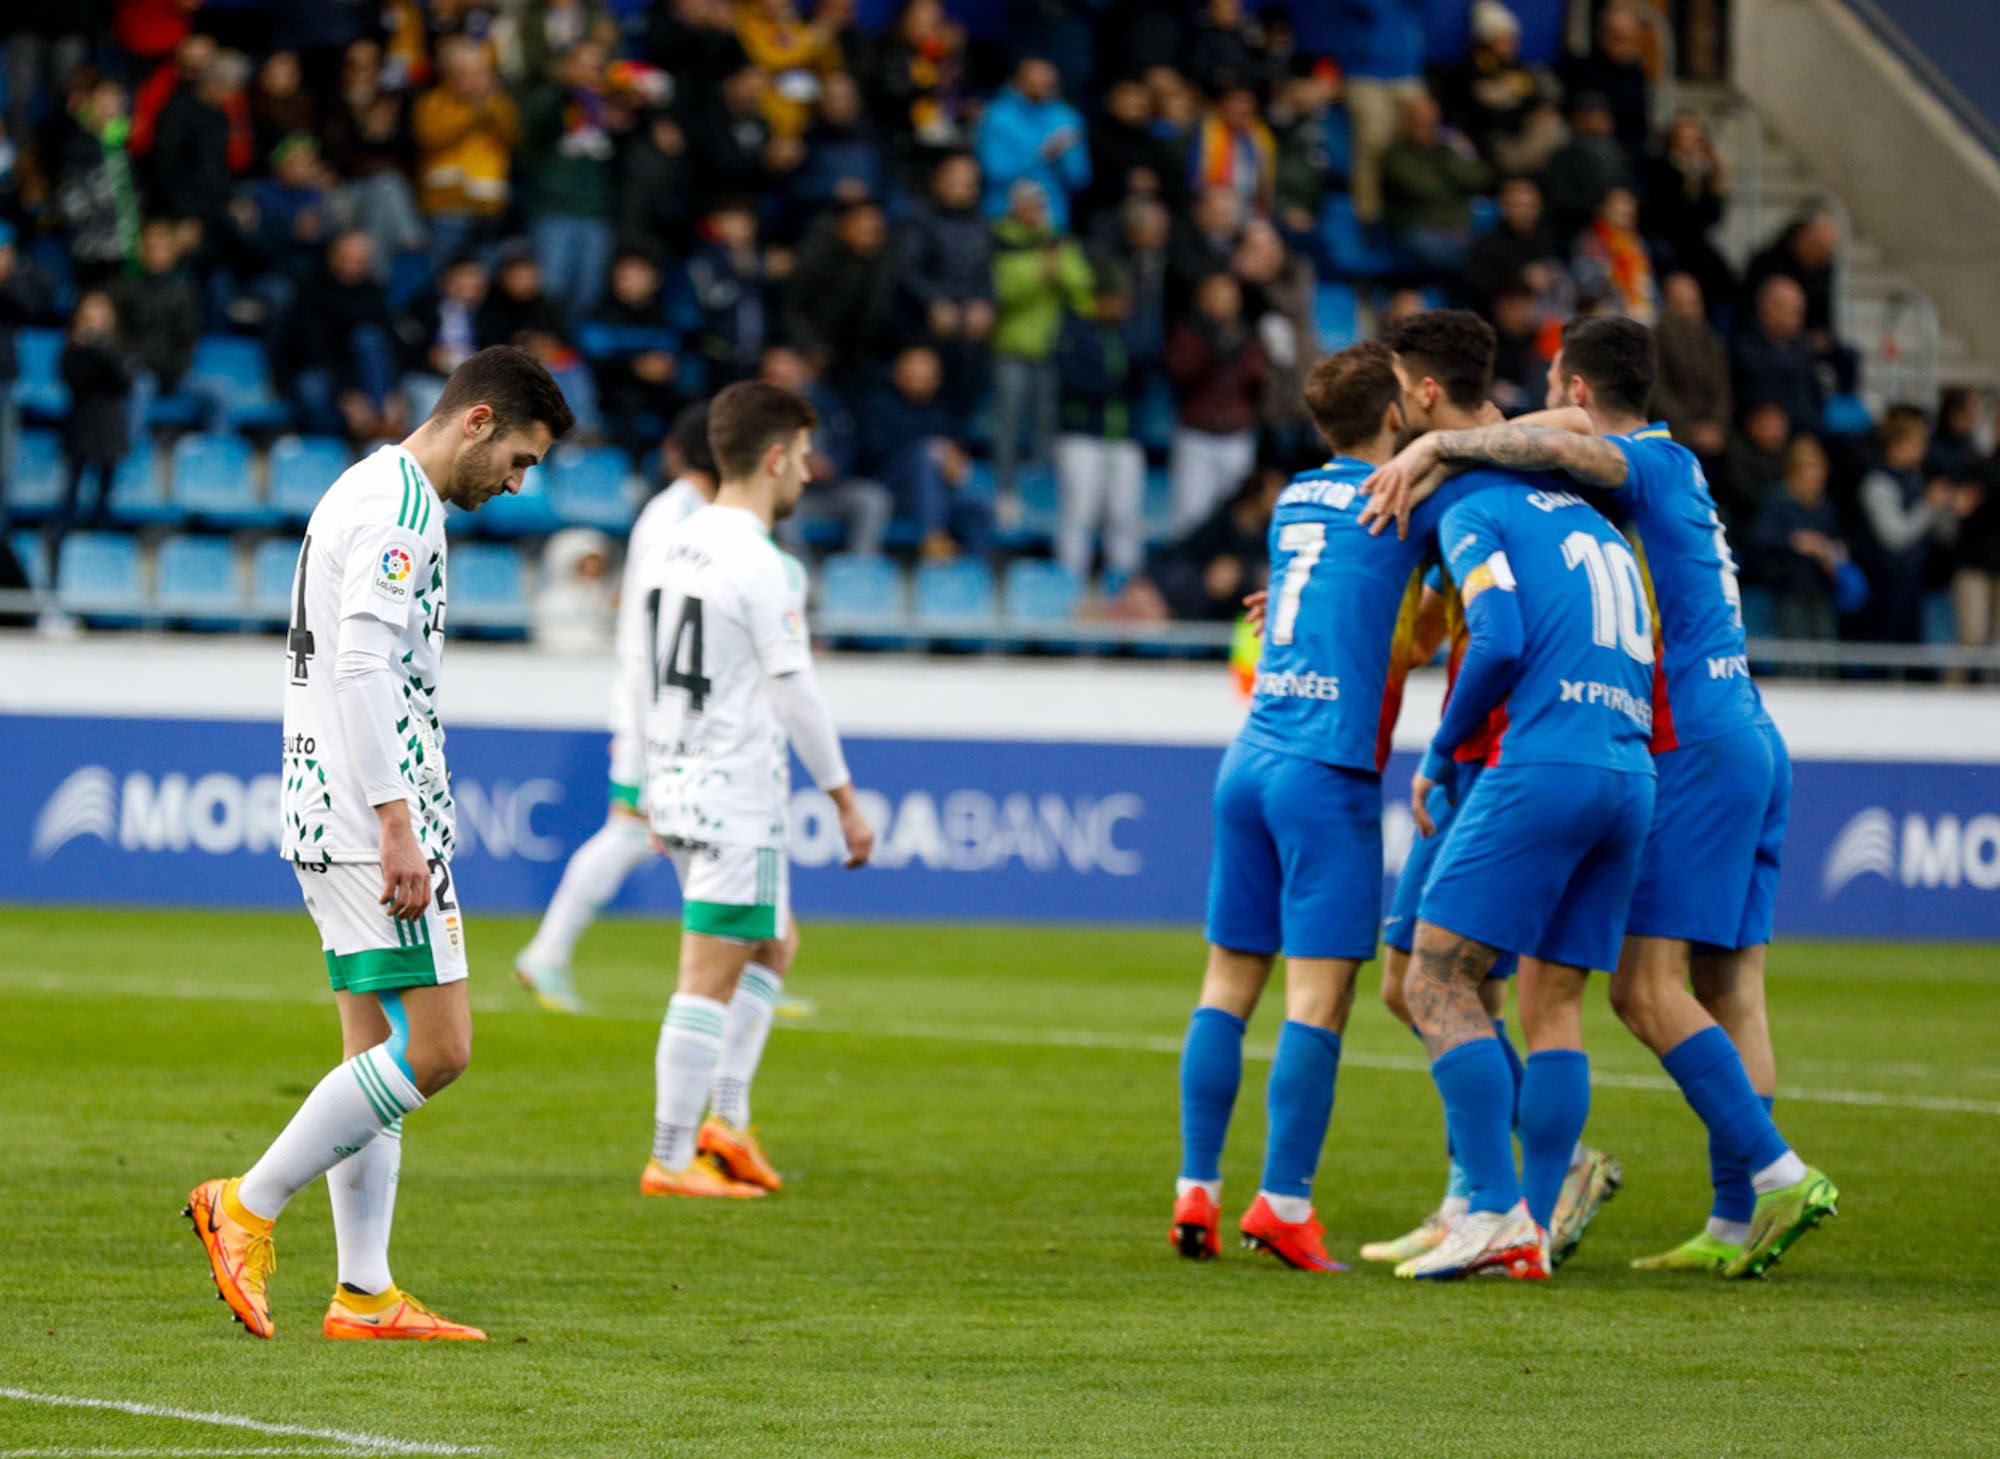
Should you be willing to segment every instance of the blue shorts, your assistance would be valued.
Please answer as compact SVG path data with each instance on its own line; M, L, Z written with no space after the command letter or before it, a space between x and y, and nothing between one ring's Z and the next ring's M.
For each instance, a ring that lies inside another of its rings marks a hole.
M1658 755L1658 786L1652 828L1644 850L1627 930L1630 935L1681 939L1698 945L1696 951L1726 951L1769 943L1783 842L1789 818L1792 767L1781 734L1768 722Z
M1487 769L1463 802L1420 900L1420 920L1491 946L1576 968L1615 969L1652 812L1654 777L1572 764L1504 764Z
M1238 743L1225 753L1214 795L1214 844L1207 914L1207 938L1212 944L1237 951L1295 957L1365 959L1373 957L1383 874L1380 776Z
M1457 764L1453 786L1435 786L1426 801L1437 832L1430 837L1414 834L1393 893L1390 911L1383 924L1382 943L1407 954L1412 950L1419 903L1426 882L1460 806L1486 767L1478 762ZM1518 967L1518 956L1505 951L1488 976L1503 979L1511 977Z

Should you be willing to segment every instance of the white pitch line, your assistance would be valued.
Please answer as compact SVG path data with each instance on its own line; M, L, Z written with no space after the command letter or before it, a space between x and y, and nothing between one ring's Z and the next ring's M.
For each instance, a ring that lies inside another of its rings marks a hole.
M1072 1029L1039 1029L891 1021L866 1024L819 1018L781 1023L780 1027L807 1032L1050 1048L1074 1048L1178 1055L1183 1045L1179 1036L1122 1034ZM0 970L0 986L81 995L154 997L172 1000L325 1004L331 999L305 992L289 994L277 989L225 990L207 983L92 978L87 984L57 972L22 974ZM2000 1117L2000 1101L1787 1084L1778 1086L1777 1095L1786 1101ZM1592 1080L1599 1087L1678 1094L1678 1086L1665 1076L1609 1070L1593 1067ZM1345 1051L1341 1058L1348 1066L1427 1075L1430 1065L1418 1056ZM1923 1070L1923 1077L1958 1077L1959 1069L1892 1063L1882 1070L1893 1077ZM517 1000L473 999L473 1009L483 1013L527 1013ZM606 1021L653 1023L657 1015L603 1011L586 1014ZM1246 1058L1268 1061L1274 1052L1270 1044L1245 1046ZM1856 1062L1839 1066L1854 1073L1873 1072L1873 1066Z
M162 1418L213 1426L240 1429L272 1437L302 1438L340 1445L353 1454L381 1455L446 1456L483 1453L478 1446L410 1441L353 1431L286 1424L271 1423L239 1415L197 1411L127 1400L114 1400L41 1393L0 1386L0 1399L52 1407L115 1411L142 1417Z
M299 1459L348 1459L352 1456L380 1451L342 1449L306 1449L286 1447L187 1448L89 1447L59 1446L51 1447L13 1448L0 1450L0 1459L252 1459L256 1456L295 1456Z

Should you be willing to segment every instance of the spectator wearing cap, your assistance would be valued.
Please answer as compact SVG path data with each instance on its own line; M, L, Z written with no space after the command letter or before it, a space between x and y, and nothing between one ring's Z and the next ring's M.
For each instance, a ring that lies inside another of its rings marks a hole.
M987 350L996 317L993 294L993 231L979 209L980 180L976 161L965 153L952 153L939 162L931 178L930 195L902 226L902 252L898 272L905 309L919 332L939 354L945 370L945 394L956 416L968 418L973 397L985 379Z
M857 473L862 447L861 426L845 395L831 387L810 360L789 346L774 346L763 353L758 378L805 397L813 406L818 418L811 437L810 476L797 511L777 525L778 538L794 553L805 554L805 528L828 521L840 526L844 551L861 556L880 556L895 512L895 498L884 485Z
M1198 127L1190 157L1190 185L1199 190L1224 189L1234 194L1243 213L1268 212L1272 202L1276 155L1275 140L1258 112L1256 94L1247 87L1234 86L1221 93Z
M1824 399L1812 346L1805 332L1806 306L1804 291L1790 277L1775 275L1766 279L1756 296L1755 315L1738 330L1731 344L1732 379L1735 396L1742 401L1766 401L1776 403L1785 413L1792 430L1817 431L1824 414Z
M1144 389L1146 359L1135 349L1130 292L1123 270L1113 263L1097 267L1091 309L1066 316L1057 351L1063 416L1054 449L1060 505L1055 558L1080 582L1088 582L1095 537L1101 530L1106 570L1120 580L1136 575L1143 563L1144 451L1133 434Z
M1231 274L1222 271L1205 277L1196 287L1193 310L1168 338L1165 363L1177 399L1170 465L1173 527L1184 532L1203 520L1223 497L1248 474L1254 461L1262 393L1270 372L1267 357L1244 312L1242 288Z
M1394 240L1429 275L1441 277L1462 274L1472 242L1471 202L1490 186L1491 173L1463 137L1444 131L1438 103L1425 92L1406 98L1401 132L1381 157L1384 216Z
M831 217L820 220L802 245L786 294L784 318L786 339L822 365L853 369L886 358L894 344L898 262L890 243L881 204L864 198L847 204Z
M1655 386L1653 414L1667 422L1675 440L1688 447L1712 469L1725 447L1733 410L1727 346L1709 322L1700 285L1689 272L1669 273L1662 286L1663 312L1654 333L1659 353L1659 371Z
M1605 7L1598 20L1591 49L1572 59L1565 69L1564 81L1572 96L1592 92L1604 98L1612 117L1612 133L1623 150L1628 166L1642 158L1651 134L1650 81L1644 61L1644 23L1628 0L1616 0Z
M1561 139L1560 113L1556 105L1561 89L1552 73L1524 62L1520 54L1521 23L1501 0L1476 0L1470 14L1471 47L1466 59L1448 70L1442 79L1439 96L1451 124L1469 138L1483 157L1502 171L1536 171Z
M1761 509L1748 536L1751 575L1772 594L1775 632L1780 639L1800 641L1833 641L1838 635L1837 586L1851 559L1834 509L1827 500L1828 460L1824 449L1810 435L1794 439L1786 454L1782 490Z
M1629 182L1629 161L1613 130L1612 109L1600 93L1590 92L1575 96L1570 111L1570 140L1550 156L1540 180L1551 223L1560 240L1567 242L1588 225L1607 192Z
M881 482L893 494L899 516L914 521L919 531L919 553L928 560L945 560L964 554L984 558L992 549L993 515L991 504L971 491L971 460L957 441L957 428L941 397L942 370L935 352L924 346L911 346L897 353L887 379L864 387L861 412L862 474Z
M439 47L440 82L416 101L409 123L416 148L420 204L430 231L434 268L489 239L510 202L513 149L521 136L520 120L513 101L498 86L487 49L468 40L454 39Z
M613 91L607 80L607 56L602 44L587 39L570 45L550 68L547 81L530 94L523 107L523 170L529 198L529 228L551 296L575 320L593 312L603 295L612 249L611 204L616 137L631 129L631 100Z
M979 128L976 150L986 182L986 212L994 217L1012 210L1015 183L1028 180L1041 188L1048 225L1058 234L1069 232L1070 200L1091 182L1091 163L1081 116L1060 98L1058 71L1047 59L1031 56L1021 60L1011 81L988 107Z
M1351 186L1356 216L1371 224L1384 218L1381 160L1397 135L1406 103L1423 89L1424 40L1420 5L1411 0L1348 0L1334 8L1334 54L1345 76L1347 109L1352 123L1353 158Z
M1044 459L1056 427L1058 378L1053 357L1065 311L1086 309L1090 305L1091 270L1080 247L1051 224L1045 191L1034 180L1019 179L1011 187L1008 213L993 226L996 321L992 340L994 377L993 458L996 480L1003 494L1013 493L1024 425L1028 432L1030 460Z
M684 402L678 371L679 336L668 322L659 267L645 251L627 250L613 260L607 297L597 310L577 328L578 343L593 372L608 436L633 454L643 454L649 442L658 439Z

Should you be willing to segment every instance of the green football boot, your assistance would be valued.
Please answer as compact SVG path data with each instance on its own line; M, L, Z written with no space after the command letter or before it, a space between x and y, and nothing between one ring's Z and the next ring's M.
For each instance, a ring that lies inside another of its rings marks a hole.
M1752 1220L1750 1235L1742 1251L1722 1270L1725 1278L1761 1277L1800 1237L1837 1212L1838 1191L1825 1173L1808 1166L1802 1179L1787 1187L1758 1196Z
M1630 1264L1634 1270L1718 1275L1745 1249L1739 1244L1721 1241L1704 1230L1670 1250L1651 1256L1634 1259Z

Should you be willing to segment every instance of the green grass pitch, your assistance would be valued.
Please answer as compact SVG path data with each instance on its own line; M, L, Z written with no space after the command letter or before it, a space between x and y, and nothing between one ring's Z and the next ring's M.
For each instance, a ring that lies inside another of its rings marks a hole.
M755 1108L788 1190L759 1204L642 1201L635 1186L650 1138L652 1051L676 939L671 926L614 921L586 940L577 972L596 1015L565 1019L531 1011L505 969L527 926L473 910L476 1053L467 1079L409 1121L394 1257L398 1280L448 1314L489 1328L487 1345L340 1344L318 1335L334 1261L323 1185L304 1192L279 1224L275 1341L260 1344L227 1320L179 1207L198 1178L243 1170L339 1052L316 941L305 916L0 910L0 1194L9 1234L0 1268L0 1454L390 1453L452 1443L493 1455L1974 1455L2000 1446L2000 964L1991 948L1780 946L1771 975L1785 1131L1843 1186L1842 1212L1761 1284L1640 1276L1625 1263L1690 1233L1706 1210L1706 1159L1697 1122L1592 992L1590 1039L1599 1080L1590 1134L1623 1159L1628 1186L1554 1283L1414 1286L1376 1269L1309 1278L1233 1246L1213 1265L1178 1261L1164 1240L1177 1151L1176 1050L1202 953L1194 932L810 926L793 986L820 1010L775 1032ZM1317 1197L1335 1254L1404 1229L1435 1200L1442 1176L1440 1115L1413 1040L1364 995L1354 1016ZM1250 1063L1226 1168L1231 1219L1255 1190L1263 1129L1261 1056ZM368 1437L371 1444L23 1401L23 1393L157 1405ZM1267 1007L1251 1033L1264 1054L1277 1022Z

